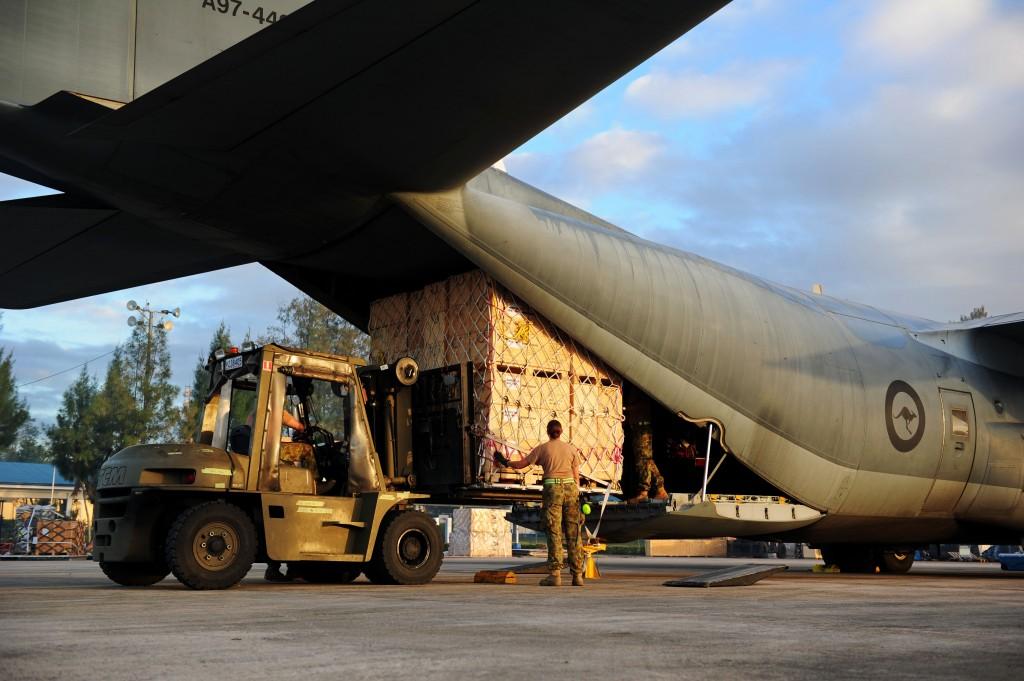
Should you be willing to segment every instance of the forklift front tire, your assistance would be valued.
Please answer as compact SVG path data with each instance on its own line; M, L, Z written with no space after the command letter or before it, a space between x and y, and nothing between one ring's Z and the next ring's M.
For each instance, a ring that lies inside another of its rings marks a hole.
M370 581L379 584L421 585L430 582L439 570L443 557L443 542L437 525L431 517L419 511L408 510L393 514L380 530L373 558L367 565L365 572Z
M165 545L166 562L177 579L187 587L198 590L225 589L234 586L249 572L255 559L257 546L257 535L251 519L241 508L221 501L198 504L183 511L172 524Z

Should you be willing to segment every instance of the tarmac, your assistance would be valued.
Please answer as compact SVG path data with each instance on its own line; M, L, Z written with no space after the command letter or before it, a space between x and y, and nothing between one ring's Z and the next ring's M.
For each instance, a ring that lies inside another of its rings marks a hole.
M217 592L190 592L170 577L152 588L132 589L112 585L91 561L0 562L0 677L7 679L110 679L443 679L748 679L1003 679L1019 677L1024 666L1024 573L1002 572L996 564L918 563L907 576L814 574L811 560L678 559L605 556L598 560L604 576L582 588L537 587L540 575L521 575L517 585L473 584L473 573L537 559L448 559L434 583L420 587L375 586L361 579L352 585L271 584L263 581L261 564L235 589ZM663 581L733 564L787 564L790 569L751 586L703 589L663 587Z

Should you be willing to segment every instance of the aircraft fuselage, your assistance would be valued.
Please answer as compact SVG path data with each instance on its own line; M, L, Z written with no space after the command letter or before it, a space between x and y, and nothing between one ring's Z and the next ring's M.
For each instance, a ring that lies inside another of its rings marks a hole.
M826 513L825 519L801 532L807 538L836 541L938 541L988 528L990 536L1019 536L1024 524L1021 483L1024 472L1024 392L1019 378L940 349L946 342L937 324L780 286L696 256L477 189L470 186L443 197L406 195L399 197L437 233L563 329L579 339L664 406L690 420L715 422L723 431L723 446L752 470L794 498Z

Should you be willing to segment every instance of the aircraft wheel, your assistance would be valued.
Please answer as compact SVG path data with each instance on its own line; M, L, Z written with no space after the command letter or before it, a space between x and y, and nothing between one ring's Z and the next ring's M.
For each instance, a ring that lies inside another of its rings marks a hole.
M858 545L841 545L825 545L820 547L823 559L826 565L836 565L842 573L865 573L870 574L875 572L877 565L876 553L870 546Z
M360 574L364 565L360 563L353 563L322 561L312 561L297 563L289 563L288 570L289 577L293 575L310 583L323 584L345 584L353 582Z
M882 572L897 574L905 574L910 570L914 562L914 555L913 551L901 550L896 551L892 550L881 551L879 565Z
M373 583L386 584L416 585L430 582L439 570L443 557L443 543L437 525L431 517L419 511L403 511L392 515L380 529L373 558L366 567L366 575Z
M176 578L189 588L202 590L230 588L239 582L250 570L255 559L257 544L256 532L251 519L241 508L221 501L198 504L183 511L171 526L165 545L166 560Z
M100 561L100 567L104 574L112 581L123 586L140 587L150 586L161 581L170 573L170 569L161 562L110 562Z

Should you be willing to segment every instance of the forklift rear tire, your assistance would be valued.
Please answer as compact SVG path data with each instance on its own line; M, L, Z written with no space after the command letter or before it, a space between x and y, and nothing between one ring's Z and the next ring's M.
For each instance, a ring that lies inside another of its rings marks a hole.
M905 574L910 570L914 562L914 552L905 550L896 551L890 550L882 551L880 556L879 566L882 572L893 574Z
M170 527L165 546L166 562L177 579L187 587L199 590L224 589L234 586L250 571L256 555L257 537L253 523L248 514L238 507L220 500L192 506L181 513Z
M170 569L161 562L109 562L101 561L99 565L104 574L111 580L119 585L131 587L141 587L150 586L161 581L170 573Z
M288 564L288 574L315 584L347 584L352 582L362 573L363 563L353 563L322 561L307 561Z
M370 581L377 584L421 585L430 582L439 570L443 557L443 542L437 525L431 517L422 512L410 510L389 514L379 532L373 558L367 565L365 572Z

